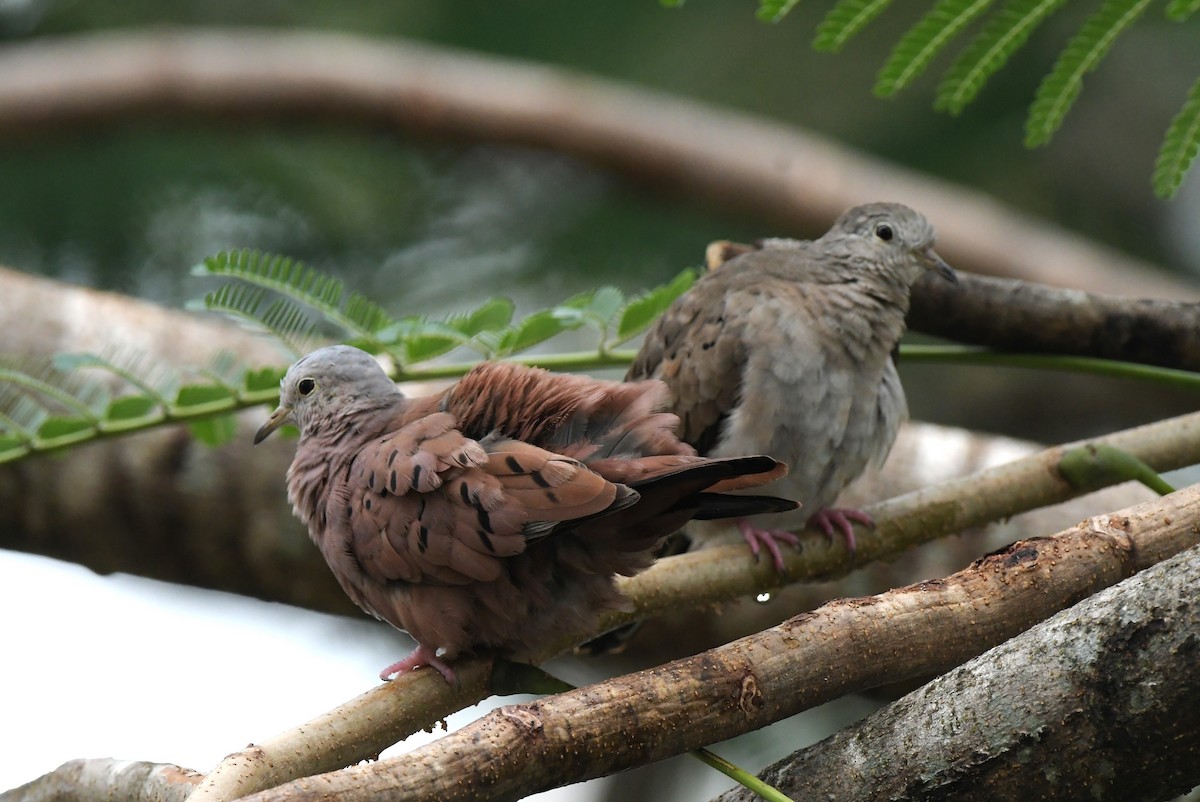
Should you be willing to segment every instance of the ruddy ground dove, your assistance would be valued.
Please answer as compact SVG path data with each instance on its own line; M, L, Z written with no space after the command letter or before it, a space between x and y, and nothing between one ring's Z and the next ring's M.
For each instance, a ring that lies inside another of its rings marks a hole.
M764 453L788 463L790 472L764 489L799 501L805 509L789 515L742 519L737 526L755 554L766 547L780 572L784 566L778 542L798 543L792 531L805 517L831 537L835 529L843 533L851 550L856 548L852 521L872 525L871 518L859 510L830 508L840 492L872 463L883 463L908 410L892 355L903 333L911 285L929 270L955 282L955 273L934 251L934 230L924 217L899 203L874 203L845 211L824 236L812 241L777 239L721 251L733 257L697 281L652 327L626 378L632 380L659 378L670 388L673 410L681 419L681 437L704 455L719 457ZM719 536L712 526L691 525L687 531L702 542Z
M607 382L502 363L482 363L446 392L422 398L406 398L369 354L349 346L335 346L315 351L292 365L282 382L280 405L255 436L256 444L285 422L294 422L302 432L287 479L289 499L344 590L363 610L410 633L419 644L411 656L384 669L381 678L429 665L454 682L449 662L462 653L488 650L519 660L565 634L586 632L604 611L624 606L612 577L645 569L659 541L691 519L736 517L795 508L796 504L776 497L727 493L769 482L787 469L770 457L704 458L676 437L677 417L662 411L668 391L660 381Z

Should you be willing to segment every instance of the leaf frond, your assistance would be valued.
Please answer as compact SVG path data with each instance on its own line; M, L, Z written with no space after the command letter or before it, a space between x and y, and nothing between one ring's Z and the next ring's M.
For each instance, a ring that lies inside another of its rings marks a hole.
M1047 18L1064 4L1065 0L1011 0L987 19L982 29L956 59L945 74L938 88L934 104L936 109L957 115L976 97L986 83L1028 39L1032 32Z
M817 27L813 43L814 50L827 52L838 52L845 43L864 28L890 5L891 0L840 0L828 11Z
M668 283L652 289L633 298L621 309L614 338L607 344L609 348L618 346L640 334L652 325L675 300L690 288L698 277L698 271L691 269L685 269Z
M1168 18L1176 22L1183 22L1200 8L1200 0L1171 0L1164 12Z
M1200 78L1193 85L1183 106L1172 120L1159 151L1152 181L1156 194L1165 199L1173 197L1200 150Z
M269 332L274 336L297 358L308 351L318 338L315 324L298 304L284 298L272 297L265 288L239 283L225 284L206 294L200 303L203 309L223 314L249 324L254 328Z
M888 97L907 86L927 68L931 60L956 36L991 5L992 0L940 0L924 16L907 31L892 51L887 61L880 71L874 90L877 96Z
M200 275L230 277L280 294L300 305L313 309L346 334L370 344L377 349L383 347L374 334L392 322L390 316L380 307L359 294L353 293L344 301L344 286L341 281L291 258L244 249L224 252L209 257L193 271Z
M792 9L798 2L798 0L760 0L758 9L756 13L759 20L770 23L776 23L782 20Z
M1105 0L1100 8L1087 20L1079 31L1071 40L1039 87L1027 120L1025 142L1028 148L1046 144L1059 127L1079 93L1085 75L1096 67L1111 48L1116 38L1130 26L1148 7L1152 0Z

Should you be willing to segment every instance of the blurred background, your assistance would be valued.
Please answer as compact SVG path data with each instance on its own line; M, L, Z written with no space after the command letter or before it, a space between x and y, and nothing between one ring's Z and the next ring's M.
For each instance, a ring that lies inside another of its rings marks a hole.
M528 312L604 282L632 291L668 280L684 267L698 265L709 240L818 235L820 231L782 230L717 204L640 186L563 155L483 141L442 141L353 123L157 117L25 131L16 125L0 133L0 266L177 306L210 288L188 274L189 266L222 249L248 247L286 254L335 274L397 315L461 310L503 293ZM875 72L923 3L892 9L838 55L816 54L808 44L827 3L802 3L778 26L757 22L753 5L695 0L668 10L649 0L614 0L595 4L458 2L177 2L0 1L0 47L63 35L162 26L312 29L418 41L572 69L796 126L897 164L973 188L1010 207L1153 263L1188 285L1200 268L1200 181L1194 173L1173 202L1157 200L1149 182L1159 142L1200 69L1197 26L1169 23L1154 9L1116 44L1049 147L1030 152L1022 146L1024 117L1038 82L1094 4L1069 3L958 119L931 111L937 70L893 101L871 95ZM126 576L106 577L40 557L2 551L0 558L0 642L6 643L0 710L11 738L0 766L0 789L22 783L70 758L104 756L168 761L205 771L226 752L289 727L368 687L378 668L408 646L379 626ZM1071 379L1052 402L1057 415L1030 414L1046 402L1044 378L1009 372L911 366L904 369L914 417L1045 441L1075 438L1195 408L1194 396L1095 379ZM766 732L719 751L755 769L867 711L872 703L848 698L780 735ZM697 765L659 779L625 779L661 798L701 798L730 784ZM561 671L576 682L603 671L572 662ZM607 792L589 785L554 798L599 798ZM229 651L199 646L216 640Z

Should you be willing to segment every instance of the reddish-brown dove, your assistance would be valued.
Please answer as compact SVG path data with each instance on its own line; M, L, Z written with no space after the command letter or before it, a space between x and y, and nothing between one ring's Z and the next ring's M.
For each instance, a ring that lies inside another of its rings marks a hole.
M677 417L661 411L668 393L661 381L607 382L502 363L482 363L446 392L417 399L404 396L370 355L347 345L314 351L291 366L282 381L280 405L255 436L256 444L285 422L294 422L302 433L287 479L289 499L344 590L363 610L408 632L419 644L411 656L384 669L381 678L429 665L454 682L448 662L461 654L486 650L515 659L527 658L566 633L586 633L602 612L624 606L612 577L645 569L658 542L690 520L741 516L795 508L795 503L778 498L725 493L769 482L787 469L765 455L720 459L699 457L676 437Z
M768 453L789 464L789 473L764 490L798 500L804 513L739 520L738 527L755 554L766 547L780 572L784 568L778 542L797 543L793 530L807 518L830 536L840 529L852 551L856 547L852 522L874 525L863 511L830 507L841 491L871 464L884 462L908 409L892 357L905 328L911 285L929 270L956 282L955 272L934 252L934 230L924 217L899 203L876 203L849 209L817 241L765 240L756 247L720 243L714 258L729 260L707 274L673 304L649 332L626 380L658 378L670 387L673 411L681 418L681 437L703 455L722 457ZM691 525L688 532L701 542L718 537L715 527Z

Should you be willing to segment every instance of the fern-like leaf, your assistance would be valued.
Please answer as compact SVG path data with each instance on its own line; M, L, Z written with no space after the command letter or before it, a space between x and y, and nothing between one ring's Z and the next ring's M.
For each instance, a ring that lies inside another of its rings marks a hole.
M621 310L614 338L607 346L611 348L626 342L646 330L670 306L673 301L689 289L697 278L697 271L688 269L680 273L670 282L633 298Z
M1178 22L1183 22L1200 8L1200 0L1172 0L1168 5L1165 12L1167 17L1172 20Z
M272 297L265 288L241 284L226 284L206 294L200 303L200 308L229 316L271 333L296 357L306 353L318 339L316 325L302 310L300 306L286 299Z
M1095 68L1111 48L1116 38L1130 26L1148 7L1152 0L1104 0L1100 9L1090 17L1069 43L1039 87L1026 124L1026 146L1033 147L1046 144L1059 127L1080 91L1084 76Z
M987 20L982 29L946 72L937 91L934 108L957 115L974 99L990 77L1004 65L1010 56L1025 43L1032 32L1052 13L1062 6L1066 0L1010 0Z
M303 306L312 308L350 337L368 344L374 350L382 348L375 333L393 322L384 310L358 293L353 293L343 302L344 290L343 282L290 258L244 249L220 253L206 259L193 271L201 275L231 277L280 294Z
M95 369L110 373L143 393L143 397L151 400L164 409L176 392L180 382L177 372L168 365L150 360L144 351L129 348L109 347L101 354L82 353L58 354L53 358L52 363L56 369L64 373L88 369Z
M991 5L992 0L940 0L924 16L907 31L892 51L887 61L881 69L873 91L880 97L888 97L905 87L923 72L933 58L939 52L972 21Z
M759 6L757 12L757 17L762 21L772 23L776 23L783 19L792 9L798 2L798 0L760 0Z
M1200 78L1193 85L1183 106L1170 124L1157 158L1153 178L1153 185L1156 193L1163 198L1173 197L1200 150Z
M891 0L839 0L836 4L828 11L817 27L813 44L815 50L828 52L838 52L845 43L864 28L890 5Z

